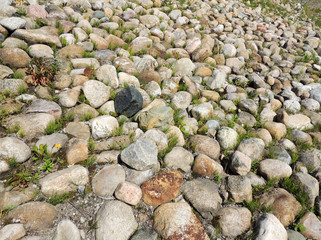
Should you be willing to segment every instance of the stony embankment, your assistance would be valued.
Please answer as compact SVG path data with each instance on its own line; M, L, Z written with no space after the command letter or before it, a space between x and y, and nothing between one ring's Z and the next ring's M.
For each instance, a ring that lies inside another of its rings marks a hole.
M192 0L135 0L131 1L119 0L0 0L0 121L0 239L49 240L158 240L261 239L268 240L321 239L321 200L320 193L321 171L321 39L321 32L302 16L299 4L267 1L257 1L215 0L208 1Z

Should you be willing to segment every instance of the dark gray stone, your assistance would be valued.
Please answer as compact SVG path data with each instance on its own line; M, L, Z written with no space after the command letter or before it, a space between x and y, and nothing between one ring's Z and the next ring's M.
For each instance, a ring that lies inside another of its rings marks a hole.
M292 159L288 152L283 148L279 146L274 146L272 147L271 147L270 151L272 154L272 156L270 156L274 159L277 159L286 163L289 164L291 163Z
M115 100L115 109L118 114L122 114L128 116L126 117L130 117L137 113L138 111L142 109L143 101L143 100L142 96L138 90L133 87L127 87L121 91L117 93Z
M157 240L158 235L157 234L156 232L150 230L146 230L142 229L137 231L136 231L134 235L129 239L132 240Z

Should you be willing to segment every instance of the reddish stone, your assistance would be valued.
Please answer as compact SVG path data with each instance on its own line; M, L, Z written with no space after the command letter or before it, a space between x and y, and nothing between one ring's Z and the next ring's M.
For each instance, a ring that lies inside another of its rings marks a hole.
M175 170L173 171L165 171L161 173L149 180L142 184L141 188L143 193L143 200L147 205L156 206L168 202L177 197L183 183L183 177L181 172Z

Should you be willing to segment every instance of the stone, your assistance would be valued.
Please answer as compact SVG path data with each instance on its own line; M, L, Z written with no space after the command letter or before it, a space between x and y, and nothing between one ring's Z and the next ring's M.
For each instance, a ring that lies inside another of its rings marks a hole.
M227 75L224 71L219 69L215 69L213 72L212 76L206 83L206 85L212 89L215 89L224 88L228 85L227 80Z
M141 128L147 130L154 128L158 128L161 130L166 129L168 126L173 124L173 117L174 111L170 107L160 106L155 106L150 109L139 114L139 123Z
M112 65L104 64L96 70L95 75L99 81L101 81L107 85L112 87L117 88L119 85L119 80L118 80L116 68Z
M57 227L57 229L54 237L53 240L68 240L66 239L73 240L81 240L81 237L80 232L76 225L70 220L69 219L65 219L61 221L60 221Z
M65 132L73 137L82 139L87 140L89 140L90 136L90 131L89 126L84 123L80 122L69 122L65 128Z
M132 117L134 115L140 110L142 109L143 101L142 95L141 94L138 90L133 87L127 87L122 90L116 94L115 101L115 109L118 114L120 114L124 115L128 117Z
M285 136L287 131L286 126L282 123L270 122L266 122L264 126L276 140L279 140Z
M38 29L29 29L31 30L19 29L15 30L11 36L11 37L15 37L26 41L29 44L37 44L39 43L51 45L50 44L56 45L57 47L61 47L62 45L59 39L56 35L51 33L47 31L42 28Z
M158 164L157 153L157 148L156 144L152 141L148 139L144 138L137 140L126 148L121 152L121 160L129 166L139 171L146 170L153 168Z
M181 147L175 147L167 154L166 155L164 159L164 163L165 163L167 167L176 169L180 169L184 172L190 172L191 170L191 166L193 163L194 159L193 154Z
M194 173L201 176L211 178L211 179L217 176L221 176L223 173L223 167L218 162L203 154L199 154L195 159L195 161L193 165L193 173Z
M312 207L314 204L315 199L319 194L319 184L317 180L317 179L306 173L300 172L298 172L293 175L293 181L298 184L302 187L303 192L308 195L308 203L307 201L308 206Z
M14 115L7 120L7 128L9 129L13 129L17 126L21 127L20 128L20 132L23 131L23 133L27 139L33 139L34 137L38 137L44 134L45 130L49 123L55 121L55 119L51 114L43 113L34 113L30 114L24 114Z
M1 25L6 28L10 31L13 31L17 29L24 28L26 24L26 20L23 19L19 17L9 17L7 18L3 18L0 22Z
M100 64L96 58L75 58L70 60L74 68L77 69L88 68L86 67L90 66L90 68L97 70L100 66Z
M46 10L41 6L37 4L31 4L27 9L27 13L29 17L35 20L38 18L42 19L46 18L48 14Z
M0 231L0 239L9 240L14 240L19 239L25 236L27 233L23 225L24 224L17 223L15 224L9 224L3 227Z
M87 141L82 139L72 138L67 142L66 147L65 154L68 164L75 164L79 162L81 162L87 159L88 157L88 143Z
M112 134L116 132L117 128L119 128L119 124L116 118L115 118L111 116L104 115L102 116L97 117L93 119L92 119L91 123L92 137L95 139L99 139L111 136Z
M82 46L73 44L62 48L57 52L57 57L64 59L66 59L81 58L84 52L84 48Z
M193 117L195 118L208 119L212 117L213 115L213 106L208 102L204 102L206 103L202 103L194 107L193 107L191 112Z
M291 156L290 155L283 147L279 146L272 146L269 150L273 158L281 161L289 165L291 164L292 160Z
M53 115L57 121L61 116L62 114L62 110L60 106L55 102L50 101L42 99L38 99L34 101L33 100L30 106L24 111L27 113L47 113Z
M235 46L232 44L224 44L220 50L223 55L224 53L224 56L230 58L230 57L234 57L235 56L237 52Z
M99 114L99 112L94 108L87 104L83 103L82 103L78 105L77 105L71 109L68 113L69 114L71 114L74 118L74 120L75 122L79 121L83 121L85 120L87 116L89 116L93 118L96 118Z
M271 213L278 218L278 219L283 225L285 227L289 226L294 221L296 217L299 213L301 209L301 206L294 196L282 188L275 188L270 191L264 194L263 195L260 199L260 204L266 206L272 207L272 211Z
M245 201L250 202L252 201L252 191L251 182L247 177L243 176L236 176L232 175L228 177L227 182L227 190L231 195L231 196L237 204L238 203Z
M148 28L151 28L157 25L159 25L160 22L158 17L154 15L142 15L144 16L140 16L139 19L142 23L143 24Z
M186 109L190 104L192 100L192 95L188 92L183 91L179 91L179 92L173 94L173 97L171 101L172 104L174 109Z
M256 160L260 160L262 158L265 145L262 139L256 138L249 138L242 140L238 147L237 150L243 153L248 156L252 159L252 161Z
M13 137L3 137L5 138L0 138L0 157L10 159L10 158L15 159L16 162L21 163L26 161L31 155L31 151L29 147L22 141L17 138Z
M176 75L179 76L183 77L186 76L192 76L193 71L197 68L196 67L192 61L188 58L182 58L178 60L173 64L173 69Z
M200 135L194 135L196 136L192 136L189 140L191 143L193 147L194 145L195 152L201 153L206 155L213 159L218 159L220 152L220 146L218 142L216 140L209 137L204 136Z
M63 91L58 95L59 99L59 104L64 107L72 107L76 105L78 100L78 98L80 94L80 88L78 87L74 87L74 88Z
M115 191L115 197L120 200L128 204L133 205L137 205L141 199L142 197L142 192L141 188L137 185L136 184L124 181L124 182L118 184L118 185Z
M130 47L134 52L138 52L140 51L148 48L152 46L152 40L146 37L137 37L130 43Z
M310 91L310 97L315 100L319 102L321 105L321 87L317 88L315 88L311 90Z
M129 239L131 240L157 240L158 236L156 232L151 230L147 230L141 229L137 231L136 231L134 235Z
M216 135L216 137L222 149L231 149L236 147L238 139L238 134L234 129L227 127L223 127L219 129Z
M48 46L43 44L33 44L35 45L31 45L29 49L29 53L32 57L39 58L53 58L53 54L54 54L53 50Z
M272 240L270 239L287 240L288 238L287 233L285 229L281 223L274 215L269 213L265 213L260 216L257 221L257 229L258 229L257 233L256 240Z
M166 150L168 147L168 141L167 137L165 133L157 129L151 129L147 131L146 131L144 135L142 137L153 141L157 146L157 150L160 152Z
M10 211L7 217L9 219L14 219L19 222L24 224L25 229L28 231L38 231L50 229L54 224L54 220L58 217L58 212L54 206L48 203L44 202L38 202L34 201L34 202L25 203Z
M22 204L31 200L38 189L32 186L31 186L23 190L22 192L18 191L6 191L0 192L0 211L4 211L7 209L18 206L18 205Z
M296 114L294 115L289 115L289 118L286 124L286 126L292 129L303 130L312 128L314 126L312 126L310 118L305 115L301 114Z
M115 164L111 164L113 165L108 165L106 166L95 175L92 180L92 184L93 192L97 195L103 198L109 197L113 195L115 190L119 184L125 181L125 172L121 165Z
M202 179L198 178L200 179L196 179L189 181L185 182L182 188L182 192L185 198L197 211L197 212L201 214L203 218L210 220L216 215L216 213L221 207L222 200L219 193L219 189L218 185L214 182L208 179Z
M106 201L100 208L97 213L96 218L97 223L96 236L96 240L128 240L138 227L138 223L136 221L131 207L126 204L116 200Z
M282 161L273 159L267 159L260 161L259 167L259 171L263 176L269 180L273 178L280 179L288 177L292 175L292 168L286 163Z
M0 65L0 80L4 79L5 78L14 73L10 68L4 65Z
M217 219L222 235L226 236L227 237L236 237L246 232L250 229L251 225L251 219L252 215L251 213L247 208L243 207L229 207L229 206L219 210L215 217L215 219Z
M100 163L117 164L118 162L118 158L120 154L120 151L116 150L113 150L109 151L104 151L102 152L98 155L96 155L96 162L100 164Z
M321 233L321 222L315 214L311 212L307 212L303 217L301 223L305 228L305 230L301 232L304 237L311 239L320 239Z
M288 239L291 240L306 240L306 238L300 233L296 231L289 229L287 231Z
M194 214L191 207L187 203L182 201L183 202L172 203L168 203L164 204L157 208L154 212L154 222L153 226L157 233L160 234L163 239L184 240L210 240L206 233L201 223Z
M232 156L231 159L230 167L232 171L238 174L243 176L247 175L248 171L249 173L251 169L251 165L252 161L250 157L239 151L235 151Z
M147 204L151 206L156 206L168 202L177 197L180 190L183 184L183 178L182 173L176 170L170 171L165 171L158 174L151 179L145 182L141 185L142 193L142 200Z
M47 152L50 153L55 153L59 151L65 144L68 140L68 137L64 134L60 133L53 133L53 134L45 136L40 137L38 141L37 140L36 145L38 148L39 149L41 145L46 145L47 147Z
M110 96L110 87L105 85L104 83L94 80L89 80L83 84L83 88L82 89L86 98L89 102L89 103L92 107L97 108L104 104L106 102L107 102Z
M19 89L27 89L28 87L28 86L23 80L19 79L4 79L0 81L0 93L4 93L7 92L15 94L17 94L19 93Z
M86 185L89 181L89 173L87 169L79 165L72 165L67 168L51 173L39 180L41 186L41 190L44 195L50 197L56 195L60 195L77 191L78 186L82 186Z

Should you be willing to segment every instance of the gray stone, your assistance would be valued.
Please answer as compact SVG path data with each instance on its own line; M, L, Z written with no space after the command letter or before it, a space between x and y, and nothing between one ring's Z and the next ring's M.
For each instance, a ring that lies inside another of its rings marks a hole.
M24 114L14 115L8 119L7 124L7 128L9 129L13 129L18 126L20 127L20 133L23 132L23 133L27 139L31 139L35 137L38 137L44 134L45 130L49 123L55 121L55 119L51 114L43 113L34 113L30 114Z
M280 179L285 178L291 176L292 172L292 168L286 163L282 161L273 159L267 159L260 161L259 168L260 173L265 177L268 179L277 178L275 179Z
M306 238L300 233L296 231L289 229L287 229L288 240L306 240Z
M157 233L151 230L147 230L141 229L137 231L136 231L134 235L129 239L131 240L157 240L158 236Z
M11 37L15 37L24 40L30 44L36 44L40 43L45 44L52 44L58 46L56 47L60 47L62 46L60 41L58 37L55 35L54 35L43 29L32 29L28 30L22 29L18 29L14 31L14 32L11 36Z
M208 102L204 102L206 103L202 103L192 108L192 111L191 111L194 118L198 118L205 119L211 118L213 115L213 106Z
M214 217L216 213L221 207L222 200L219 194L219 189L218 185L214 182L208 179L196 179L194 180L185 182L182 188L182 192L184 196L201 215L205 218L210 220Z
M29 107L24 111L27 113L47 113L52 115L56 118L54 119L58 119L60 118L62 114L62 110L60 106L57 103L50 101L42 99L38 99L34 101L33 101Z
M23 225L24 224L17 223L15 224L9 224L3 227L0 231L0 239L7 240L14 240L19 239L26 235L27 232L26 231Z
M3 93L8 91L9 93L18 94L21 88L26 89L28 88L27 84L21 79L4 79L0 81L0 93Z
M224 88L228 85L227 80L227 75L224 71L219 69L215 69L213 72L212 76L206 83L206 85L212 89L215 89Z
M5 78L14 73L11 69L11 68L8 67L4 65L0 65L0 80L1 80Z
M161 106L155 106L150 109L139 114L139 118L140 128L148 130L153 128L166 129L168 126L173 124L173 115L174 111L169 107Z
M13 31L20 28L24 28L26 24L26 20L23 19L19 17L8 17L10 18L5 18L0 21L0 24L4 27L8 29L9 31Z
M164 161L168 168L180 169L184 171L185 172L190 172L191 170L191 166L194 160L193 154L181 147L174 147L171 152L170 152L165 156Z
M29 53L32 57L39 58L53 58L54 53L52 49L48 46L43 44L33 44L35 45L31 45L29 49Z
M104 198L112 196L114 192L118 185L119 184L125 181L125 172L121 165L115 164L111 165L107 165L95 175L92 181L93 192L99 196Z
M16 162L21 163L27 160L31 155L31 151L29 147L22 141L14 137L3 137L5 138L0 138L0 157L3 158L11 158L15 159Z
M251 213L247 208L243 207L227 207L223 208L217 213L216 218L218 218L218 222L222 234L227 237L236 237L248 231L251 225L251 219L252 215Z
M252 160L248 156L241 152L237 151L235 151L232 156L231 159L230 167L232 171L240 175L247 175L247 174L251 169L251 164Z
M55 153L59 151L65 144L68 140L68 137L64 134L58 133L54 133L52 134L47 136L43 136L39 138L40 139L36 142L36 146L37 146L39 150L40 146L41 145L46 145L48 153Z
M96 70L95 75L97 78L99 80L112 87L117 88L119 85L119 80L118 80L116 68L112 65L104 64Z
M111 116L104 115L102 116L97 117L93 119L92 119L91 123L92 135L94 139L99 139L111 136L117 129L119 126L117 119Z
M110 96L110 87L105 85L104 83L94 80L90 80L86 82L85 82L82 89L84 93L86 98L88 99L89 103L92 107L97 108L104 104L106 102L107 102Z
M243 176L234 176L232 175L228 177L227 182L227 190L231 195L231 196L237 204L238 203L245 201L251 202L252 200L252 189L251 182L247 177Z
M174 93L172 98L171 101L172 104L174 109L186 109L190 104L192 99L192 95L188 92L184 91L181 91Z
M55 194L60 195L67 193L73 192L77 191L78 186L86 185L89 181L89 173L86 168L79 165L74 165L67 168L51 173L46 176L39 181L43 194L47 196L54 196Z
M250 157L253 160L258 160L262 158L265 145L262 139L256 138L250 138L243 140L239 145L237 149L239 151Z
M227 127L221 127L223 128L219 129L216 135L218 142L219 142L222 149L231 149L235 147L237 143L238 139L238 134L234 129Z
M121 152L121 160L128 165L133 168L140 171L145 170L149 170L147 169L153 168L158 164L157 153L157 148L156 144L152 141L148 139L143 138L137 140Z
M310 97L315 100L319 102L321 105L321 87L313 89L310 91Z
M182 58L178 60L173 64L173 69L175 72L175 74L182 77L187 76L192 76L193 71L197 68L196 67L192 61L188 58Z
M79 230L75 224L71 221L69 219L65 219L65 220L60 221L57 227L56 233L53 239L54 240L81 240L81 238Z
M118 114L122 114L128 117L132 117L134 115L140 110L142 109L143 101L142 95L141 94L138 90L133 87L126 87L126 88L117 93L115 99L115 109Z
M292 159L290 155L283 147L277 146L272 146L270 149L271 156L273 159L277 159L284 162L284 163L289 164L292 162Z
M158 151L164 151L168 146L168 141L167 137L165 133L157 129L151 129L147 131L146 131L143 137L153 141L157 146Z
M319 194L319 184L317 180L317 179L306 173L300 172L298 172L293 175L293 180L302 187L303 191L303 192L307 194L309 199L307 205L311 207L315 205L314 204L315 199Z
M106 201L101 207L98 212L96 216L97 225L96 234L96 240L128 240L130 236L134 233L138 225L136 221L131 207L126 204L119 201Z
M271 239L280 240L287 240L288 238L287 233L285 229L281 223L273 214L266 213L261 215L257 221L257 227L258 231L257 235L255 239L258 240L273 240Z
M72 107L76 105L77 103L80 92L80 87L74 87L74 88L63 91L58 95L59 99L59 104L64 107Z

